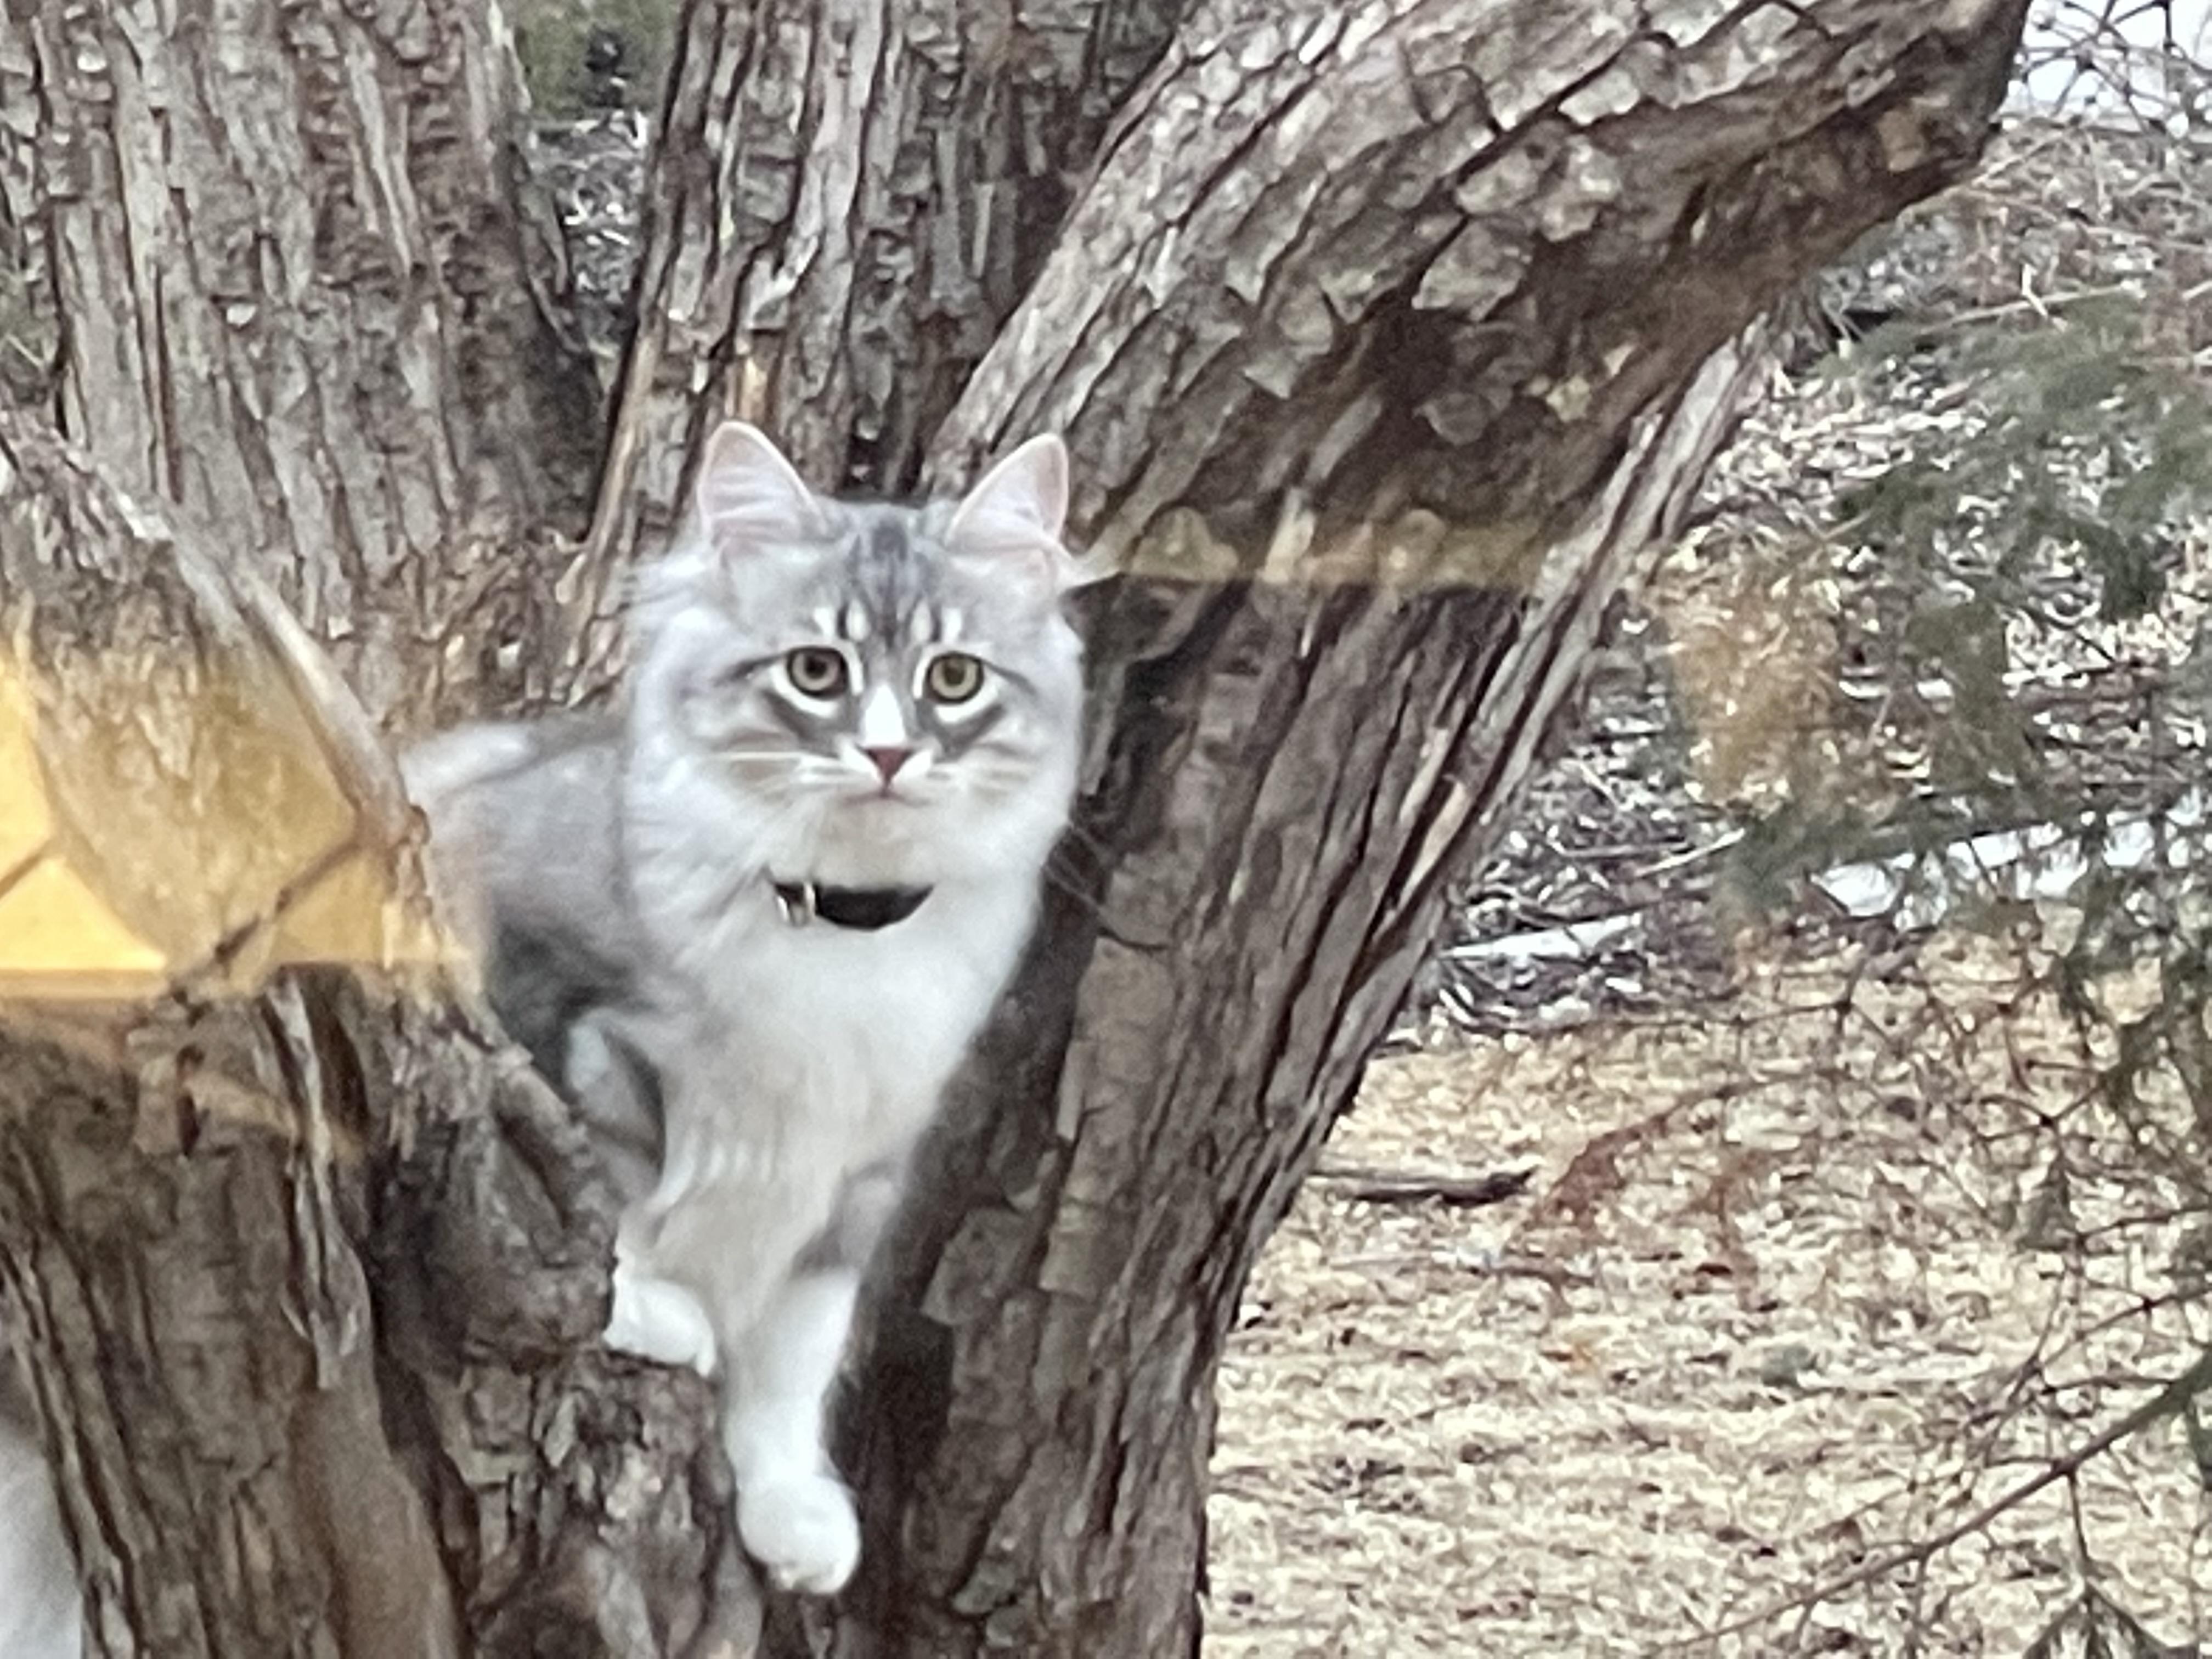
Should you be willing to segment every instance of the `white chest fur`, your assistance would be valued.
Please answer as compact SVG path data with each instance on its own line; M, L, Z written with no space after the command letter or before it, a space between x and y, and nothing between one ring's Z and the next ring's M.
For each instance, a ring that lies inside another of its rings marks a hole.
M819 919L793 927L776 915L766 915L712 972L713 1027L727 1042L727 1070L752 1098L731 1103L742 1119L765 1111L788 1129L808 1119L852 1142L852 1156L862 1163L882 1156L918 1133L1007 980L1035 908L1032 881L941 884L909 919L875 932L845 928ZM773 901L763 896L757 908L772 912Z
M841 1184L851 1172L902 1152L922 1131L1017 961L1036 906L1033 873L939 885L907 921L870 933L816 920L796 927L785 921L763 881L682 953L702 1002L662 1035L676 1051L663 1056L666 1150L660 1187L624 1220L624 1254L649 1269L696 1286L730 1324L742 1327L766 1290L830 1218Z
M711 762L638 732L634 742L623 811L635 915L652 942L660 1017L634 1034L661 1073L666 1140L660 1186L624 1220L624 1253L643 1266L695 1285L737 1324L828 1219L846 1174L902 1152L921 1131L1013 969L1036 915L1040 869L1066 814L1073 761L1039 768L1020 789L976 803L855 807L840 799L773 799L734 787ZM774 894L776 879L853 887L928 887L929 897L908 919L874 931L842 927L821 917L793 927Z

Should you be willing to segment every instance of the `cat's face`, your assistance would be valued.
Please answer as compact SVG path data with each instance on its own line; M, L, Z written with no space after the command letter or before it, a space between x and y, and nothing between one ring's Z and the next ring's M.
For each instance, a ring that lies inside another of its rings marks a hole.
M1073 787L1080 719L1080 648L1060 605L1077 568L1058 541L1066 503L1066 456L1056 438L1032 441L1003 461L964 500L917 507L839 502L813 494L759 433L733 422L711 439L698 486L699 544L672 562L646 605L658 694L682 742L768 826L779 875L831 880L930 878L951 867L1033 854L1030 844L1056 831Z

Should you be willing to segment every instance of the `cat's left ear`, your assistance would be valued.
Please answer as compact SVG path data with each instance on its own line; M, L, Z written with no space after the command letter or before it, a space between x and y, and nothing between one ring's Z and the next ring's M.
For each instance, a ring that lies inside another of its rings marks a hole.
M990 558L1033 561L1039 574L1048 574L1056 587L1066 588L1084 580L1079 564L1061 544L1069 495L1069 460L1065 445L1056 434L1044 434L1030 439L994 465L957 506L946 533L948 543L960 554Z

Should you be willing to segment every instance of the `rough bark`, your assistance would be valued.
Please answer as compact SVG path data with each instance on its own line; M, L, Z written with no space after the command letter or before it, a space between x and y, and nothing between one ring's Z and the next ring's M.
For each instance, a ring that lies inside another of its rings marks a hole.
M932 435L1048 252L1076 181L1120 101L1164 51L1186 0L1024 0L1000 8L959 0L707 0L687 7L645 203L646 246L636 291L638 326L621 368L618 412L584 564L600 626L585 649L605 652L620 571L674 527L701 440L722 417L775 412L779 442L810 477L885 492L912 487Z
M1086 534L1136 573L1098 601L1091 786L1034 961L975 1066L893 1249L849 1426L871 1530L863 1580L836 1609L775 1607L775 1652L1145 1656L1194 1650L1213 1372L1244 1279L1434 933L1443 884L1498 823L1638 551L1676 521L1756 369L1759 312L1796 276L1972 161L2002 86L2021 0L1851 0L1743 8L1710 0L1257 0L1176 8L1027 4L984 27L973 7L691 3L673 83L639 312L592 532L549 617L510 631L531 672L482 671L486 692L594 663L613 575L672 511L690 434L731 408L770 422L816 471L901 483L921 458L946 478L1036 426L1071 434ZM606 1215L544 1091L480 1041L434 975L338 971L279 926L303 870L335 873L357 833L372 895L392 837L368 738L254 592L118 507L47 440L0 424L0 627L29 641L41 721L64 720L103 679L62 628L103 616L168 668L136 777L172 777L179 812L291 822L249 790L216 813L203 798L215 759L264 779L270 742L340 801L277 876L230 870L211 828L178 879L135 900L90 793L68 849L186 985L150 1006L0 1020L0 1246L108 1652L383 1652L348 1621L442 1558L451 1607L422 1607L428 1650L663 1654L744 1612L696 1388L592 1356ZM100 204L137 202L118 157L148 155L149 76L93 53L105 98L30 130L94 132L82 208L51 155L0 147L0 245L14 236L56 319L55 417L67 427L122 400L120 475L193 506L191 466L162 466L161 339L210 339L224 290L189 235L130 286L66 270L81 210L87 263L125 257ZM347 493L325 492L325 540L276 538L263 494L241 538L326 638L364 629L434 682L438 666L362 581ZM10 0L0 33L0 125L69 74L83 16L54 0ZM428 641L510 579L451 556L446 527L404 609ZM382 348L319 361L271 348L326 398L425 337L371 274ZM314 301L356 244L309 235L271 266ZM282 27L407 31L372 8L299 0ZM480 393L453 331L427 345L431 402ZM193 735L211 686L270 735L228 747ZM339 148L404 129L392 88L346 108ZM334 1493L379 1495L375 1551L325 1523ZM118 368L79 364L85 310L105 305ZM475 435L551 463L510 407ZM294 416L234 383L204 416ZM462 0L431 0L393 18L453 20ZM354 651L373 704L401 699ZM524 498L493 465L495 512Z
M433 947L398 787L367 719L267 591L112 491L53 435L0 411L0 1325L21 1337L87 1589L95 1652L179 1659L315 1655L375 1659L572 1650L648 1659L757 1623L750 1583L725 1548L727 1489L697 1380L612 1361L599 1350L612 1212L566 1112L514 1054L484 1039ZM25 971L40 948L108 967L108 981Z
M270 580L375 709L414 718L526 695L532 669L561 653L546 560L518 556L519 545L548 528L577 529L593 477L596 392L585 358L560 338L560 232L526 179L519 73L482 0L374 4L291 0L282 5L11 0L0 8L0 349L21 387L33 372L56 424L122 486L170 505Z

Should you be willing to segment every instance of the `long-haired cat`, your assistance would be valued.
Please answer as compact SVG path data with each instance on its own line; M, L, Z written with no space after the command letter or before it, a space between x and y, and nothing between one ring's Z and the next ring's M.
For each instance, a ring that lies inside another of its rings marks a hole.
M1032 440L962 500L913 507L847 503L814 495L759 432L730 423L709 440L688 538L645 576L636 614L636 665L617 714L464 728L423 744L406 763L410 788L430 817L440 875L484 952L488 989L507 1026L586 1115L626 1196L609 1341L647 1357L719 1374L742 1540L781 1584L826 1594L846 1582L860 1553L856 1517L823 1447L823 1406L839 1366L862 1266L895 1200L905 1156L1011 971L1032 923L1042 868L1072 800L1079 734L1081 653L1061 601L1085 573L1061 545L1066 459L1056 438ZM82 1648L76 1586L40 1446L0 1376L0 1656L76 1659Z
M823 1407L841 1363L861 1267L894 1202L907 1154L1005 985L1034 923L1042 866L1066 821L1076 783L1081 709L1080 647L1062 602L1085 573L1062 545L1067 462L1056 437L1037 437L1006 457L965 498L915 506L848 502L817 495L759 431L732 422L713 434L701 464L692 528L643 578L635 612L635 667L614 714L465 728L432 740L408 759L409 787L430 819L433 860L483 945L491 1000L511 1031L593 1123L625 1195L610 1343L719 1376L740 1538L779 1584L823 1594L842 1586L860 1554L854 1510L823 1449Z

